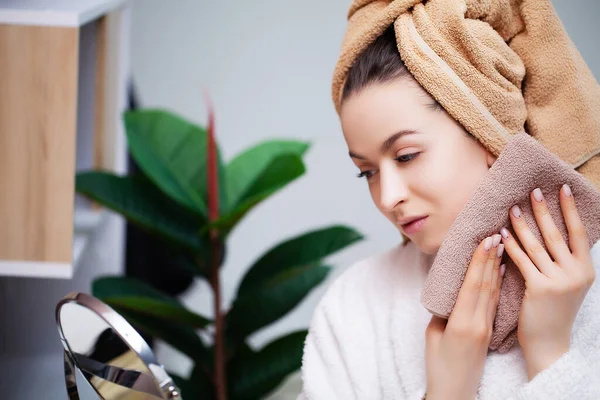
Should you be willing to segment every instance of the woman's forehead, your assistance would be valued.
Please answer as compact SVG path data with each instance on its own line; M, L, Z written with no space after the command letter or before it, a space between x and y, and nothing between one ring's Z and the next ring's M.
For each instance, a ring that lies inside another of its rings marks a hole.
M428 94L416 86L400 82L371 85L347 99L342 107L341 116L342 129L348 141L366 139L383 141L387 140L389 136L402 131L425 131L425 127L433 121L435 111L431 104L436 104Z

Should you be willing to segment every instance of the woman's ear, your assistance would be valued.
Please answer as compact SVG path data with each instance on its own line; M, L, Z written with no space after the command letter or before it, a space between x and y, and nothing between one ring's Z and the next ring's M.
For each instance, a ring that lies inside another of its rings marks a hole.
M495 161L496 161L497 157L495 157L492 153L488 151L487 154L486 159L488 167L488 168L492 166Z

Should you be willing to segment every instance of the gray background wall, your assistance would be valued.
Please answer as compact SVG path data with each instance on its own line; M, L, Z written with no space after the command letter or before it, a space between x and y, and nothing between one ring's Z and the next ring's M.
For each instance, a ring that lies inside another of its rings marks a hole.
M215 104L217 137L226 160L247 147L272 136L308 140L313 144L306 158L307 172L305 176L255 209L233 233L229 242L228 260L223 269L224 302L229 304L243 270L264 251L285 238L320 226L341 223L356 227L366 235L366 240L333 257L331 261L337 268L326 283L311 294L304 303L283 319L253 336L253 342L259 345L290 330L308 326L313 309L329 283L345 268L357 260L394 245L399 239L398 233L377 212L371 202L365 183L354 178L356 171L348 158L337 118L330 99L330 79L345 27L348 0L285 2L272 0L227 2L190 0L137 0L132 9L131 55L132 70L143 106L169 108L198 123L205 124L206 113L202 89L207 88ZM60 344L53 320L54 303L63 295L72 290L89 291L90 280L96 275L120 270L121 223L116 215L97 233L95 243L85 256L82 267L72 281L0 278L0 392L27 393L22 398L65 399L61 390ZM600 72L600 54L598 50L600 3L594 0L554 1L556 8L572 38L598 78ZM205 284L199 282L183 295L183 301L193 309L209 314L211 307L210 292ZM174 369L185 372L189 366L183 357L165 348L159 348L159 356ZM299 381L292 379L288 384L293 392Z

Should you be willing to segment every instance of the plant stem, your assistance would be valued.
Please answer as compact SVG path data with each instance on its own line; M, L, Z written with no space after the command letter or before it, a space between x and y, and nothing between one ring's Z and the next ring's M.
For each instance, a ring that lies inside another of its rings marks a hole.
M215 326L214 349L214 365L217 400L227 400L226 369L226 357L224 345L224 331L223 316L221 312L221 298L219 272L221 259L221 250L219 232L213 229L210 233L210 247L211 253L210 257L211 281L214 294L214 310ZM207 133L207 173L208 195L208 217L210 223L218 220L220 212L219 187L218 151L215 139L215 118L212 103L205 92L208 105L208 111L209 117Z
M214 355L214 365L217 400L227 400L226 370L225 366L226 362L225 357L223 316L221 310L221 298L219 270L219 254L220 248L218 238L214 233L211 236L211 281L214 297L214 316L215 320Z

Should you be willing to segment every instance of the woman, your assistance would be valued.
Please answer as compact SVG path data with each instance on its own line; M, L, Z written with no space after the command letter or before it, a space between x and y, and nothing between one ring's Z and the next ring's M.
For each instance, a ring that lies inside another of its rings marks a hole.
M374 202L380 212L396 226L408 242L358 263L347 270L332 284L316 309L304 350L302 373L304 387L300 399L487 399L600 399L600 303L600 290L594 282L596 275L585 231L576 208L576 200L566 184L560 191L561 208L569 231L570 247L562 240L549 240L560 236L545 206L543 195L538 189L531 193L532 206L549 251L531 252L536 240L516 209L510 210L511 223L519 238L510 237L504 229L483 241L474 254L456 304L448 321L432 316L419 304L419 294L429 267L445 235L459 212L494 161L496 157L447 112L412 76L401 59L393 26L389 28L357 56L345 79L338 109L350 157L359 170L358 176L366 181ZM519 318L518 343L506 354L488 350L504 269L500 262L504 251L514 260L526 281L527 287Z

